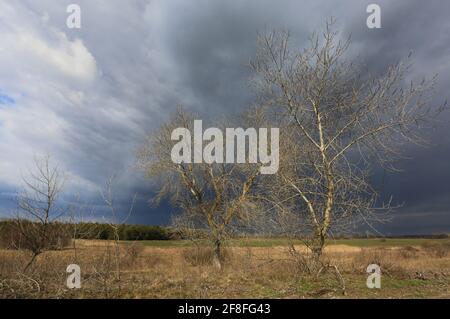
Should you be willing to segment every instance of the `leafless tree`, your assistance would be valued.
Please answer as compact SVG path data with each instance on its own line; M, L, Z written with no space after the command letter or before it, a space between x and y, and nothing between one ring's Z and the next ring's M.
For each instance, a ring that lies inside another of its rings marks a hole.
M74 262L77 263L78 255L77 240L87 238L98 238L98 231L95 226L87 227L80 227L85 221L94 218L94 207L89 204L81 202L79 194L77 194L74 199L68 207L66 216L69 224L68 230L72 239L72 247L74 254Z
M175 217L175 223L178 229L185 235L190 236L204 234L214 245L213 262L217 268L221 268L223 260L222 247L227 237L232 233L236 226L249 223L255 210L255 205L252 200L256 182L260 177L259 164L198 163L192 164L184 163L178 164L173 162L171 158L172 146L176 143L170 139L175 128L186 128L192 131L195 116L179 109L169 122L162 125L157 132L149 136L148 140L138 153L138 161L149 177L160 177L161 188L156 197L157 201L163 198L169 198L172 204L182 212Z
M345 55L351 40L340 40L338 33L334 31L334 21L330 20L321 36L312 34L308 48L301 50L291 49L289 32L272 32L258 36L257 55L250 65L256 74L254 83L259 93L260 101L272 118L280 127L280 169L275 179L266 184L264 197L277 213L279 224L289 233L299 237L305 237L315 259L319 260L328 236L334 231L341 231L358 221L370 223L378 216L373 213L379 210L386 211L393 207L389 203L380 203L369 179L371 164L378 163L388 170L395 170L394 161L402 156L402 145L407 142L414 143L423 143L419 129L441 111L443 107L432 107L430 101L430 93L436 79L416 83L406 81L410 65L400 62L390 66L381 75L370 75L360 65L347 61Z
M18 209L15 221L16 230L19 235L19 247L31 251L32 255L31 259L24 269L27 270L35 260L37 256L46 250L54 248L58 244L57 240L67 235L63 226L59 221L66 212L64 208L58 204L58 200L62 191L65 181L65 177L62 171L58 167L51 164L50 155L40 158L35 158L34 162L35 166L34 171L30 172L29 177L24 178L25 190L18 195Z
M121 290L121 266L120 243L120 226L128 221L133 211L136 199L136 195L133 196L131 204L126 216L121 216L120 212L117 211L117 207L115 203L115 198L113 190L115 177L113 174L107 181L104 190L100 193L111 215L110 216L108 224L112 230L114 238L114 250L115 270L117 278L119 293ZM109 246L107 250L109 256Z

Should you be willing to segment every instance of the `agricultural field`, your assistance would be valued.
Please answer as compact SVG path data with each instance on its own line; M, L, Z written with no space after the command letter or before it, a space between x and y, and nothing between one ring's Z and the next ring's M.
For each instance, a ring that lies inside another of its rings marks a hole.
M256 238L231 240L224 249L225 260L221 271L212 265L212 249L206 245L195 246L190 241L124 241L116 245L113 241L93 240L77 240L72 246L59 251L49 251L41 254L26 272L22 271L30 256L24 251L0 250L0 298L202 298L450 298L450 239L354 239L330 241L324 252L323 261L338 268L340 276L332 270L325 271L319 276L310 275L299 266L299 256L309 253L300 242L294 243L298 256L288 250L287 240ZM81 289L67 289L66 284L67 274L66 269L70 263L81 266ZM382 272L380 289L369 289L366 285L368 274L365 270L369 264L379 264Z

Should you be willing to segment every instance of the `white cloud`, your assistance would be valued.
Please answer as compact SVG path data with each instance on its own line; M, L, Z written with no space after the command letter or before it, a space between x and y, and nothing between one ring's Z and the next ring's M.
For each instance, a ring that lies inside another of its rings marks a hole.
M29 62L35 59L35 63L44 63L48 67L53 67L62 74L81 80L91 81L95 78L97 71L95 59L84 45L82 40L76 39L73 41L69 41L64 33L60 32L54 32L58 39L58 43L56 47L52 47L42 39L28 33L23 33L14 35L16 43L16 48L19 53L30 56Z

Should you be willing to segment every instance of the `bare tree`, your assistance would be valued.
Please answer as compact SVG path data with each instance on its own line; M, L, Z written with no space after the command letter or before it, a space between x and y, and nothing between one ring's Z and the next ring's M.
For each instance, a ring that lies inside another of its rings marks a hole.
M255 205L252 200L256 183L260 175L259 165L255 164L198 163L194 164L184 163L174 163L171 158L171 150L175 142L171 140L172 131L177 128L185 128L192 130L194 119L193 115L179 109L169 122L162 125L156 133L151 135L138 154L138 161L149 177L160 177L161 188L156 197L157 201L163 198L169 198L172 204L182 212L175 217L175 224L182 233L189 236L203 234L214 244L213 260L216 267L221 268L223 259L222 250L223 243L232 232L236 225L250 222Z
M58 241L67 235L63 226L59 221L65 213L65 209L57 203L65 182L65 177L62 171L56 166L51 165L50 156L34 159L35 167L34 171L30 172L29 177L24 178L25 190L18 195L18 210L15 222L16 230L19 234L18 245L22 248L31 251L32 255L31 259L24 269L27 270L35 260L37 256L46 250L54 248L58 245Z
M79 194L77 194L74 199L68 207L66 215L69 225L68 230L72 239L72 247L74 254L74 262L77 263L78 257L77 240L87 238L98 238L98 231L94 225L87 227L80 227L85 221L94 218L94 207L89 204L81 202Z
M379 163L386 169L395 169L393 162L401 157L402 146L405 142L420 143L424 142L419 133L419 128L443 109L431 107L428 98L436 78L416 84L405 80L411 66L401 62L388 67L383 74L373 76L364 71L360 66L345 60L345 54L350 44L350 39L342 41L333 29L333 19L327 23L322 36L313 34L310 39L310 46L304 50L293 50L290 45L288 32L273 32L258 36L257 55L250 65L256 74L255 84L260 94L261 103L267 108L271 117L281 127L280 166L279 174L266 186L264 198L273 206L287 231L298 236L305 236L315 259L319 260L328 236L333 231L341 231L356 222L363 221L370 223L377 218L375 212L392 208L390 203L379 203L376 191L372 188L369 180L371 164Z
M118 284L119 293L121 290L121 266L120 243L120 226L126 223L130 217L133 211L136 199L136 195L133 196L131 204L126 216L121 218L120 214L117 210L113 189L115 176L113 175L107 180L104 190L100 193L111 215L108 224L111 229L113 233L114 247L114 256L117 280L119 285ZM107 249L109 255L109 246Z

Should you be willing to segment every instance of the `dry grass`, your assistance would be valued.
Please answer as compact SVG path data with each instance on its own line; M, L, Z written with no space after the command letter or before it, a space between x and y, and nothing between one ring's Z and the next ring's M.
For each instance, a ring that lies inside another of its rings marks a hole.
M208 247L147 247L137 242L120 245L120 277L118 276L113 244L105 241L78 241L76 251L72 249L43 253L25 274L21 270L29 257L25 252L0 250L0 297L5 298L297 298L342 297L339 284L331 270L317 278L301 271L285 246L263 247L227 247L225 251L225 262L222 271L216 270L211 264L212 253ZM346 282L346 297L357 298L388 297L401 298L450 297L450 245L433 243L428 245L396 247L353 247L342 245L332 245L326 248L324 261L337 266ZM371 290L366 287L366 267L372 263L380 264L383 273L381 289ZM80 265L82 272L82 289L70 290L65 286L67 265L73 263ZM295 248L302 253L306 253L306 248L299 246Z

